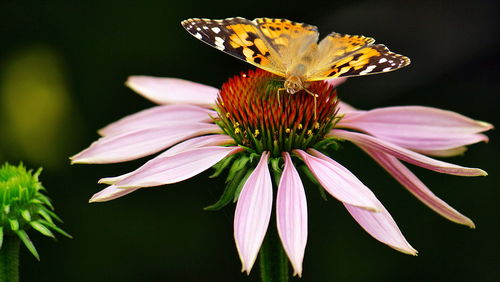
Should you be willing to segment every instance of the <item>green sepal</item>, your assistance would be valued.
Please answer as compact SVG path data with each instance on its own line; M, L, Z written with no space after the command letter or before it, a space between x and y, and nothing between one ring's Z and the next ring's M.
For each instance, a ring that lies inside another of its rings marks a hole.
M46 209L40 208L37 210L37 214L41 216L46 220L50 222L53 222L52 219Z
M46 210L45 211L49 214L51 218L56 220L58 222L63 223L63 220L56 214L51 210L46 208L46 207L43 206L42 208Z
M69 238L74 238L69 234L65 232L65 231L58 227L54 224L50 222L46 221L42 219L37 220L42 224L49 227L55 231Z
M32 221L31 220L31 215L29 211L30 210L23 210L21 213L21 215L23 218L24 219L28 222Z
M42 170L43 172L43 168L41 167L39 168L38 168L36 172L33 174L34 180L35 178L38 183L39 180L39 175L40 177ZM41 188L45 190L45 188L41 187Z
M219 210L224 207L231 202L238 187L246 173L246 168L243 168L238 171L233 179L228 183L227 184L225 189L223 193L217 202L211 205L204 208L204 210L214 211Z
M43 206L41 206L37 211L37 213L43 217L46 220L52 223L53 223L53 220L51 219L55 219L59 222L63 222L55 213Z
M241 156L235 161L234 162L230 169L227 177L226 182L231 182L237 173L239 171L244 168L249 161L251 161L251 156L250 158L244 155Z
M19 230L15 232L24 244L28 249L35 257L38 260L40 260L39 255L34 245L27 234L24 230Z
M281 170L280 164L281 158L271 158L271 166L273 171L274 179L275 182L278 187L279 185L282 173L282 168Z
M50 237L55 238L54 234L45 226L39 222L38 221L34 221L29 223L34 229L38 231L42 234L48 237Z
M282 159L283 158L277 157L279 158L271 158L270 162L271 164L272 169L277 172L280 172L281 174L282 170L280 164L280 163Z
M253 172L255 168L251 168L253 169L249 169L245 175L241 180L238 185L234 194L234 197L233 202L237 202L238 199L242 189L244 185L249 177Z
M4 205L3 208L5 214L9 214L10 212L10 205ZM5 193L4 196L5 198Z
M300 170L314 185L318 187L318 190L323 200L327 201L328 199L328 198L324 189L320 183L317 180L313 174L306 165L301 165L299 168Z
M277 187L279 188L279 184L281 179L282 173L283 172L280 172L273 170L273 175L276 186Z
M339 144L339 139L332 137L328 137L318 142L315 146L313 147L319 151L323 152L327 155L330 155L334 153L340 149L341 147L340 142Z
M49 198L42 194L41 193L37 199L41 201L46 205L52 209L54 209L54 208Z
M8 219L10 226L11 230L13 231L17 231L19 228L19 221L16 219Z
M2 248L4 235L3 232L3 226L0 226L0 249Z
M249 156L250 158L250 162L253 163L255 158L258 158L256 159L260 160L261 154L256 153L252 152L252 154L251 152Z
M226 168L232 161L237 154L233 154L235 155L231 155L225 158L212 167L213 169L214 167L215 171L211 176L210 174L209 178L214 178L219 176Z

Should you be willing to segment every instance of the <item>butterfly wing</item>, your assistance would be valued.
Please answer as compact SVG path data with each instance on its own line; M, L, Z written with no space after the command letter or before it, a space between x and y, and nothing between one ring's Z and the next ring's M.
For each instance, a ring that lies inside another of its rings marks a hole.
M317 59L307 76L307 81L312 81L321 80L334 77L346 77L372 74L391 71L404 67L410 63L410 59L404 56L389 51L388 48L381 44L373 44L375 40L371 37L344 35L336 33L332 33L323 39L318 46Z
M265 34L271 35L271 33L263 33L257 24L247 19L238 17L219 20L201 19L195 18L186 20L181 22L182 26L195 37L204 42L226 53L249 63L265 70L284 77L286 71L276 46L273 42L273 39Z

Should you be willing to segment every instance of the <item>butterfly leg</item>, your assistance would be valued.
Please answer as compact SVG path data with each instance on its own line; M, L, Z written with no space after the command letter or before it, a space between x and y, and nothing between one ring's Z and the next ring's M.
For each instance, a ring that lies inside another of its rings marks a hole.
M285 88L278 88L277 92L278 104L280 106L281 106L280 103L280 91L283 91L287 89Z
M318 118L317 117L316 113L317 103L317 97L319 97L318 94L316 94L312 92L306 88L302 89L307 93L313 96L314 100L314 119Z

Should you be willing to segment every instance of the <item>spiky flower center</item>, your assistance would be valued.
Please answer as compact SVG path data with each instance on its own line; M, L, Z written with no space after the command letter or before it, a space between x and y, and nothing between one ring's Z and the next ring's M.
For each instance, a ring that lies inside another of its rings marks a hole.
M275 156L280 156L281 152L312 147L324 138L325 134L333 127L338 120L336 116L337 110L336 91L326 82L313 82L306 88L312 93L317 94L317 98L303 90L292 95L284 91L283 85L284 79L265 71L258 69L229 79L221 88L217 101L217 108L219 115L215 122L239 144L260 153L264 151L269 151Z

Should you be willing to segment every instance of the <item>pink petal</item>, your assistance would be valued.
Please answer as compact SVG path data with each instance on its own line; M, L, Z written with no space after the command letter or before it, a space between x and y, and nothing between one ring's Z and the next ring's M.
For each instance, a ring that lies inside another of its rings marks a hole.
M459 147L445 150L414 150L422 154L430 156L439 157L450 157L455 156L462 155L467 151L467 147L463 146Z
M464 167L448 163L433 159L391 143L382 140L365 134L336 129L331 131L330 135L339 138L348 140L358 145L378 151L384 152L404 161L408 162L421 167L443 173L464 176L484 176L488 174L481 169Z
M163 105L161 106L157 106L128 116L108 125L99 131L99 135L106 135L122 133L148 127L156 126L160 124L204 122L211 122L212 120L211 116L217 115L215 112L198 106L188 105Z
M137 190L139 188L135 189L129 189L117 188L116 186L112 185L108 187L93 195L91 199L89 201L90 203L97 202L103 202L112 200L123 196L133 192Z
M249 274L259 251L267 230L271 215L273 196L271 177L268 167L268 163L269 153L264 151L257 166L244 185L239 196L235 212L234 225L234 236L237 248L242 264L242 270Z
M161 154L156 157L157 158L172 156L180 153L198 148L210 146L218 146L230 144L234 144L234 140L230 137L225 135L216 134L218 135L210 135L197 137L189 139L174 146L170 148ZM115 177L100 178L99 183L114 184L124 179L133 174L133 172L125 174Z
M361 146L362 149L364 150L383 167L410 192L421 201L436 212L448 219L454 222L474 228L474 224L471 220L454 209L445 202L432 193L410 170L394 157L385 153Z
M239 147L208 146L187 151L171 156L161 157L157 157L149 161L126 177L115 183L117 187L126 188L149 187L157 186L179 182L192 177L208 169L224 158L228 156L243 150Z
M304 189L300 177L293 164L289 154L284 151L283 156L285 162L285 166L281 177L277 194L277 202L276 206L277 224L278 233L284 248L291 262L294 269L294 275L301 276L302 270L302 265L307 239L307 204Z
M119 176L113 177L108 177L99 179L98 183L101 184L107 184L111 185L115 184L120 181L132 175L135 171L134 172L130 172ZM123 188L119 188L117 189L122 189L123 191ZM126 189L129 190L131 189Z
M164 78L148 76L130 76L125 84L138 93L158 104L187 104L198 105L210 108L214 105L219 90L213 87L185 80L174 78Z
M358 179L348 170L338 163L315 150L310 148L309 152L313 155L310 155L303 151L296 149L293 152L299 155L306 164L309 169L314 175L318 181L327 192L340 201L351 205L374 211L379 209L379 203L374 194Z
M399 251L407 254L416 255L417 251L407 242L397 225L389 213L379 201L380 211L378 212L372 212L364 209L349 205L344 203L344 205L348 211L363 229L376 239L385 244Z
M161 157L172 156L179 153L197 148L209 146L218 146L234 144L234 140L230 136L222 134L217 134L213 135L209 135L192 138L182 142L170 148L158 156Z
M337 106L339 110L339 114L343 114L353 112L365 112L363 111L357 110L357 109L346 103L340 100L339 101L338 106Z
M344 83L347 79L348 78L342 77L340 78L334 78L326 79L325 82L326 82L331 86L334 88L335 88Z
M450 149L483 141L487 141L487 137L478 133L491 129L492 125L487 123L476 121L454 112L434 108L417 106L406 106L402 107L391 107L375 109L358 114L345 116L337 125L337 127L344 127L366 132L379 138L409 149L433 151Z
M169 147L185 139L205 134L222 132L216 124L197 123L179 125L179 124L145 128L130 132L102 137L86 149L71 158L72 163L110 163L128 161L152 154Z

